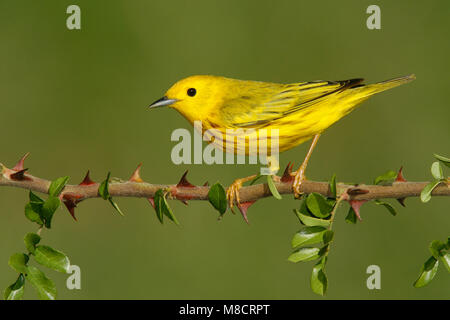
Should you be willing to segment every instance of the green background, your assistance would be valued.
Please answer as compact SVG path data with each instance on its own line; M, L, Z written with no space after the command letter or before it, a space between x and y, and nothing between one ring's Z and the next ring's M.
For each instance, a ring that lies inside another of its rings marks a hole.
M333 81L363 76L369 83L413 73L418 77L414 82L376 96L329 129L322 137L309 165L307 175L312 180L328 180L334 172L340 181L369 183L380 173L403 166L406 178L415 181L429 181L433 152L449 156L449 106L449 1L209 1L2 1L0 5L0 119L0 161L10 167L26 152L32 152L26 165L34 175L50 179L69 174L72 183L78 183L89 168L95 181L103 180L109 170L117 177L127 178L138 163L143 162L142 177L151 183L175 183L187 168L192 183L220 181L224 184L259 170L259 166L207 165L173 165L169 155L175 143L170 141L170 133L177 128L193 129L175 110L149 110L145 107L161 96L172 83L191 74L212 74L244 79L279 82L293 82L322 79ZM301 227L291 210L299 204L288 195L283 200L267 199L257 202L249 211L250 225L246 225L240 216L227 213L222 221L217 222L217 212L206 202L191 202L188 207L173 200L170 204L182 225L160 224L148 202L142 199L116 199L126 215L120 218L106 201L95 199L80 203L77 223L61 208L55 215L52 229L43 233L44 243L63 250L82 271L82 289L70 291L65 286L65 275L45 269L47 275L56 281L60 299L164 299L173 298L212 299L216 298L323 299L311 292L308 282L313 263L294 264L287 261L292 235ZM372 203L365 204L362 209L363 222L355 226L344 223L347 207L339 209L335 228L336 232L327 267L329 290L326 298L399 299L449 299L450 278L442 266L430 286L418 290L412 287L422 264L430 254L427 247L433 239L447 239L450 221L448 199L435 197L427 205L414 198L394 218L383 208ZM24 218L23 209L28 196L26 190L0 188L0 288L4 288L15 280L16 274L6 264L11 253L24 250L22 236L37 227ZM66 7L74 2L82 8L82 30L66 29ZM366 9L371 3L381 6L381 30L368 30ZM366 268L373 264L381 266L381 290L368 290ZM289 160L299 164L308 147L306 143L281 155L282 168ZM27 285L25 298L36 298L34 291Z

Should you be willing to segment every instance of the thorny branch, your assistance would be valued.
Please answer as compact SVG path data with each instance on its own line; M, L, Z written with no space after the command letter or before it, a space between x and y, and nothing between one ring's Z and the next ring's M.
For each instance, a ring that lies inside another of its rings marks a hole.
M123 197L146 198L152 200L156 192L160 189L168 190L170 198L180 200L184 202L188 200L208 200L209 185L195 186L188 182L185 173L178 184L153 184L143 181L139 174L140 164L128 181L112 181L109 185L109 192L112 197ZM391 198L403 200L408 197L417 197L429 182L409 182L404 179L400 169L396 181L389 185L350 185L341 183L337 183L337 195L342 197L353 205L376 199ZM0 163L0 186L7 186L21 188L46 194L52 181L29 175L23 165L27 154L11 170ZM98 190L100 184L90 180L89 171L84 180L78 185L66 185L62 192L60 197L69 210L74 208L78 202L86 199L100 197ZM271 192L266 184L257 184L251 186L241 187L240 192L241 203L252 203L259 199L271 196ZM332 196L328 182L305 181L302 185L302 192L309 194L314 192L327 196ZM274 183L280 194L293 194L292 184L293 178L288 165L283 176ZM450 196L450 185L448 181L439 185L432 192L432 196Z

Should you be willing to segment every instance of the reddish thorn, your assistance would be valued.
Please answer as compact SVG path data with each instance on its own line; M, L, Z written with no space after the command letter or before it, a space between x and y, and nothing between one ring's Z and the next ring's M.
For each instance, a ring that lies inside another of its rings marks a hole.
M181 202L187 206L188 206L188 202L185 200L180 200Z
M395 182L407 182L407 181L404 177L402 172L403 168L403 167L404 166L400 167L399 172L398 170L397 176L395 180Z
M152 206L154 209L155 207L155 205L154 198L148 198L148 200Z
M77 220L77 219L75 215L75 212L76 204L72 202L66 201L62 202L64 203L70 214L73 218L76 222Z
M140 163L135 170L129 180L129 181L134 182L143 182L143 181L140 176L140 171L142 164L143 163Z
M30 153L29 152L25 154L18 162L14 167L12 170L17 171L25 170L24 169L24 163L25 159L29 156Z
M247 216L247 212L249 207L256 202L256 200L254 201L243 202L238 204L237 205L243 217L247 224L249 224L249 221Z
M295 179L294 176L291 175L293 164L294 163L289 162L286 167L282 177L281 180L283 182L289 182Z
M369 193L369 190L366 190L358 188L350 188L347 190L347 194L352 196L355 195L365 194Z
M10 178L13 180L21 181L26 180L31 180L31 178L26 177L25 174L28 169L28 168L24 169L23 169L14 173L10 174Z
M209 184L207 180L203 185L204 186L209 186Z
M78 194L68 193L62 195L62 200L69 212L75 221L77 221L77 219L75 215L75 209L77 206L77 204L83 196Z
M190 183L186 178L188 171L187 169L186 172L185 172L176 186L177 187L184 187L191 188L196 187Z
M399 199L395 199L404 207L406 207L406 206L405 202L406 198L397 198Z
M82 185L86 186L96 184L95 182L91 180L90 175L90 171L88 170L84 179L79 185Z
M358 219L358 220L362 221L360 214L360 208L364 203L368 201L369 200L348 200L348 201L353 209Z

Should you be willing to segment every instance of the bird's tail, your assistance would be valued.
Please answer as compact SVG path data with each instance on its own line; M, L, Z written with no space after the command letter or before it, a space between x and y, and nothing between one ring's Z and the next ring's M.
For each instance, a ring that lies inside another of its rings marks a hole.
M359 93L366 97L370 96L377 93L393 88L398 86L412 81L416 78L414 74L413 74L406 76L392 79L377 83L368 85L359 86L352 88L352 89L360 91Z

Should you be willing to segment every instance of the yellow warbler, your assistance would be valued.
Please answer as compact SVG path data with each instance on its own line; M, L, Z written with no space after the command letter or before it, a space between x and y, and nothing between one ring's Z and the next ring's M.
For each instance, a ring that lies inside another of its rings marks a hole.
M232 152L239 152L248 148L249 139L238 142L227 134L227 129L254 129L257 135L263 129L278 129L279 134L278 143L280 152L290 149L311 138L315 138L307 155L301 166L296 172L293 187L297 196L300 192L301 181L305 179L304 174L309 157L321 133L351 111L359 104L374 94L414 80L415 76L411 75L368 85L362 84L363 79L355 79L340 81L318 81L283 84L254 81L237 80L218 76L204 75L194 75L176 82L166 93L164 97L154 102L150 108L168 106L178 111L192 124L196 121L201 121L203 131L212 129L217 130L224 135L224 143L217 145L225 150L225 144L231 141L238 146ZM238 190L244 182L253 178L253 176L236 180L227 191L231 208L235 197L239 205Z

